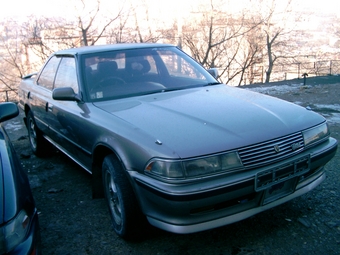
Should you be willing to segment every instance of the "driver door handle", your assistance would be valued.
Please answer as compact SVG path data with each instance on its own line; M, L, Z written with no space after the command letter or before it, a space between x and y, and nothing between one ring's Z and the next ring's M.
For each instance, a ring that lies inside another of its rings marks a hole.
M53 105L48 103L47 101L46 106L46 111L52 112L53 108Z

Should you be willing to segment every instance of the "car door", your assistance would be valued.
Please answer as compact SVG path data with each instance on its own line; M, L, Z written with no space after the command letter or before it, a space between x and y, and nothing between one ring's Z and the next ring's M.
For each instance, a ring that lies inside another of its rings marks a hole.
M49 128L51 131L51 138L58 144L59 148L71 156L79 162L83 164L84 167L88 169L90 165L90 146L86 146L91 136L90 128L85 127L85 119L89 117L85 103L73 101L65 101L53 100L53 105L49 105L49 109L51 112L52 117L49 121ZM76 59L73 57L63 57L58 68L54 83L54 88L69 87L73 88L74 91L77 95L79 92L79 85L76 64Z
M61 58L57 58L56 56L52 56L48 61L43 68L36 82L36 86L32 87L32 90L27 92L28 93L28 97L30 101L31 109L34 114L35 120L38 127L41 130L46 134L49 135L51 134L48 126L51 118L52 118L51 109L53 99L52 98L52 90L55 77Z

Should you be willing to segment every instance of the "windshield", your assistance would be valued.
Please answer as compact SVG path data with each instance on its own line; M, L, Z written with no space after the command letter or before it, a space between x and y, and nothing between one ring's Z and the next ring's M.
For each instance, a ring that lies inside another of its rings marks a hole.
M204 68L191 58L180 50L175 47L162 47L158 48L145 48L121 51L101 52L87 55L83 57L82 61L85 83L89 97L93 101L101 101L116 98L128 97L175 90L203 86L217 82Z

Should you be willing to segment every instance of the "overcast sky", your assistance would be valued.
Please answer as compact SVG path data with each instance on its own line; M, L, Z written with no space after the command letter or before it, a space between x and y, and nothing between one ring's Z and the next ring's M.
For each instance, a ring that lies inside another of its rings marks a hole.
M8 16L15 16L18 18L33 14L37 16L43 15L46 16L66 16L74 14L74 1L80 4L80 0L56 0L52 1L44 0L0 0L1 5L0 12L0 18ZM147 2L151 2L153 7L168 13L168 17L172 18L176 12L184 12L191 5L195 5L200 0L146 0ZM340 7L340 1L336 0L295 0L297 10L302 9L308 9L315 10L315 12L339 13ZM255 4L257 0L225 0L228 4L226 5L234 9L239 4L250 1ZM101 0L102 4L108 3L108 8L115 8L117 0ZM142 2L139 0L131 0L129 1L137 4ZM287 2L284 0L277 0L278 3L282 3ZM118 2L124 2L122 0ZM92 1L94 4L96 1Z

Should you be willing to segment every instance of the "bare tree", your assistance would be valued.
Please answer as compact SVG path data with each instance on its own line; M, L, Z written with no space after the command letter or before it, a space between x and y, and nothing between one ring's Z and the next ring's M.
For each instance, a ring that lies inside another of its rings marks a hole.
M108 43L124 43L128 42L137 43L153 43L158 42L161 38L166 38L170 29L165 27L166 28L159 28L162 21L157 18L159 17L154 17L149 13L150 4L152 4L152 1L142 0L137 2L133 1L130 1L130 5L121 14L117 21L114 25L109 28L108 35Z
M257 22L249 16L247 16L245 12L237 14L233 13L229 13L226 11L220 10L221 3L217 1L216 8L213 0L210 0L210 11L205 6L201 12L197 12L196 15L195 24L191 23L187 23L183 30L184 44L190 49L192 56L206 68L211 68L215 67L219 69L219 73L220 77L223 77L229 82L242 72L235 67L240 60L237 52L243 47L244 41L239 38L241 38L261 24L261 22Z
M27 21L21 24L20 29L21 43L25 50L25 54L26 64L31 72L36 65L40 66L56 48L54 46L57 41L58 46L65 42L65 47L69 46L69 45L65 38L59 39L64 30L67 26L64 20L60 19L56 19L41 17L37 17L31 16Z
M108 12L110 13L102 14L108 10L103 10L100 0L96 0L96 3L93 9L89 9L90 3L93 3L93 1L80 0L81 4L81 9L77 16L78 26L77 26L80 31L81 35L81 45L85 46L92 45L96 44L100 38L102 38L109 26L115 21L119 19L123 10L123 7L118 7L119 9L114 13ZM79 7L77 4L77 10ZM119 6L118 4L115 6Z
M135 21L135 25L134 29L136 34L135 35L134 42L144 43L147 42L153 43L157 42L160 36L154 31L153 32L152 26L149 15L148 7L145 1L140 1L143 3L143 7L144 11L140 8L138 8L138 12L143 13L144 13L143 18L144 24L141 24L141 20L139 18L137 14L136 8L132 8L133 16Z
M25 63L22 61L23 49L21 46L20 35L18 31L19 25L16 21L10 20L6 20L1 22L0 31L1 36L0 37L0 88L1 96L0 101L4 101L13 100L16 94L17 86L19 82L21 77L23 77L26 72Z
M289 54L289 36L295 30L290 27L289 20L291 12L291 6L292 0L286 1L284 6L277 7L283 3L275 0L262 1L261 9L264 16L262 19L264 20L263 25L263 31L265 35L265 39L267 55L267 63L265 83L270 82L271 77L275 63L280 59L289 59L294 57Z
M130 42L131 40L130 36L131 32L131 28L128 27L128 23L130 18L131 9L127 10L129 11L124 12L120 15L116 21L114 26L110 26L108 29L107 34L107 43L111 44L116 43L123 43Z
M261 44L256 32L254 33L248 33L243 40L246 41L241 44L244 46L238 53L239 57L237 61L236 61L239 66L238 71L234 74L239 76L238 86L249 83L250 84L254 83L255 77L259 75L259 71L255 68L257 64L261 63L262 59L262 53L263 45ZM260 76L262 71L260 70Z
M33 71L37 66L41 66L42 64L52 52L62 49L83 46L93 45L98 42L99 39L106 35L105 33L110 25L120 17L122 11L122 7L117 9L114 16L111 12L107 12L101 4L100 0L97 0L93 6L93 1L78 0L81 2L80 8L77 6L78 11L73 19L69 19L58 17L31 17L21 25L21 41L25 51L26 65Z

